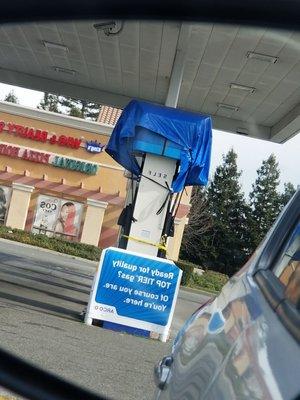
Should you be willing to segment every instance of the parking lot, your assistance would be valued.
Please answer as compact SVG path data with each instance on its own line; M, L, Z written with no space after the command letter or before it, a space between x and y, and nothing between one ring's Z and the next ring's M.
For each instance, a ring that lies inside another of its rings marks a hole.
M91 390L115 399L151 399L154 388L152 380L153 367L160 357L168 353L171 347L171 340L167 343L110 331L96 327L89 327L82 323L80 314L87 303L96 263L82 260L7 241L0 240L0 339L2 347L56 374ZM203 294L181 290L175 312L171 336L174 336L184 321L208 297Z

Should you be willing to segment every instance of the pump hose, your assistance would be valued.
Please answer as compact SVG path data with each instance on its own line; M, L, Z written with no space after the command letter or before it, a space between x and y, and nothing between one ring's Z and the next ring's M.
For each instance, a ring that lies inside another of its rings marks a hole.
M172 196L173 192L173 191L169 186L167 181L165 181L165 186L151 178L145 175L141 174L140 176L141 176L149 180L163 188L167 190L168 192L165 199L163 203L159 209L156 213L156 215L158 215L162 212L166 205L169 198Z

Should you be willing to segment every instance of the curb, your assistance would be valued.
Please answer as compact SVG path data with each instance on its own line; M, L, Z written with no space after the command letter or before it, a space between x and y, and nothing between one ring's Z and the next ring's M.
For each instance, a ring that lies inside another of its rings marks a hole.
M211 297L212 296L217 296L220 294L216 292L210 292L203 289L192 288L190 287L184 286L180 286L180 290L184 290L183 291L196 293L206 295Z
M97 265L99 261L94 261L75 256L63 253L48 249L37 246L32 245L20 242L2 238L0 238L0 242L6 242L23 247L30 249L36 250L37 249L40 251L51 254L64 257L70 259L76 260L91 264L92 265Z

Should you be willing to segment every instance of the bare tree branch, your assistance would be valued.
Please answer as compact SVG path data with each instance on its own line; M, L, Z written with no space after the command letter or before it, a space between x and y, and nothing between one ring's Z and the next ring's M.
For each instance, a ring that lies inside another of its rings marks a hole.
M182 242L182 252L186 255L188 255L190 259L196 258L199 253L199 245L201 236L205 234L212 226L212 222L211 217L208 211L208 207L206 195L204 190L200 187L195 187L192 194L191 201L192 207L189 216L189 222L185 229Z

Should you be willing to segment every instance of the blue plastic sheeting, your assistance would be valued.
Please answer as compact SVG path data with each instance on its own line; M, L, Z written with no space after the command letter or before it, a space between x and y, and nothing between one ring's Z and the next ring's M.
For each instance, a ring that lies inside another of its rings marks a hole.
M185 186L194 185L207 185L210 164L212 137L212 126L210 117L187 112L176 109L135 100L132 100L125 108L114 129L112 135L106 148L106 152L125 168L137 176L141 174L141 169L135 158L134 151L134 140L140 127L147 129L158 134L179 146L180 146L180 167L179 172L172 185L172 189L175 193L181 191Z

